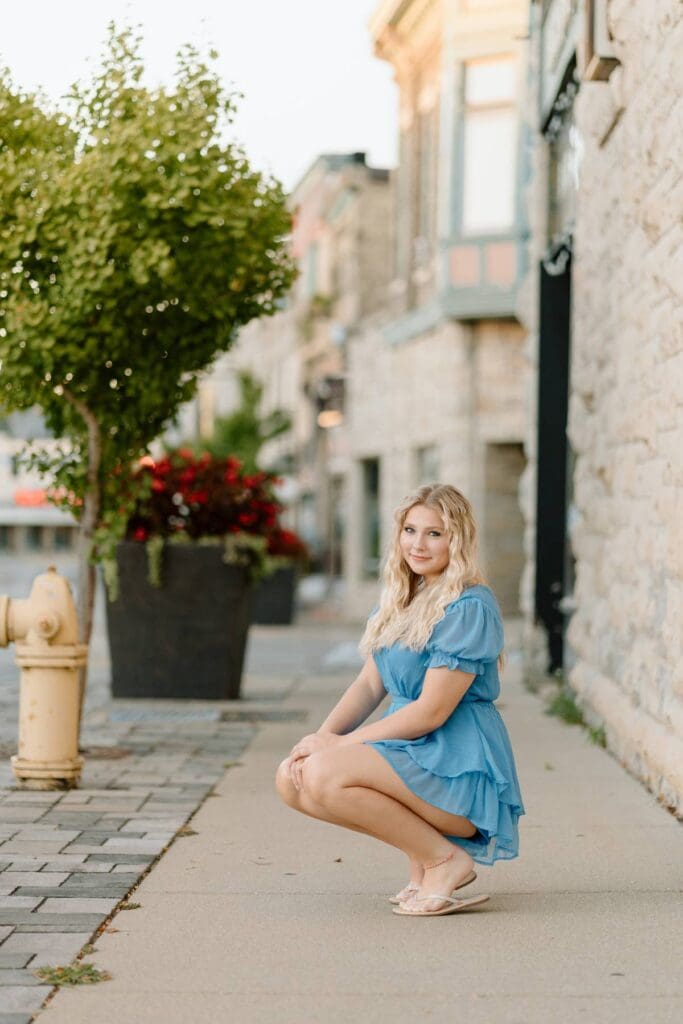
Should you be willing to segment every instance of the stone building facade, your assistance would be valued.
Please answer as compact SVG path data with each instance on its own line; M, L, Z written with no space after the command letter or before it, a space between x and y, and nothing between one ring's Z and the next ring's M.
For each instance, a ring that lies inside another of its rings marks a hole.
M529 331L527 358L539 383L524 484L528 561L523 589L529 664L545 661L566 675L590 724L604 726L609 749L667 805L683 815L683 295L683 12L679 0L575 0L547 0L533 4L528 108L535 139L532 183L527 196L532 232L530 268L518 309Z
M384 307L350 338L348 374L348 524L345 565L346 605L348 617L361 618L377 600L379 564L390 526L392 510L406 493L422 482L452 482L471 499L479 522L483 565L506 613L518 614L524 526L517 493L524 468L529 368L524 358L524 332L516 316L517 289L524 269L525 229L519 196L524 173L519 104L524 72L521 47L527 24L526 3L483 0L383 0L369 24L377 55L394 66L400 113L400 158L394 181L396 218L391 277Z
M215 416L230 412L236 406L236 370L249 370L264 386L262 412L278 408L290 413L292 428L266 444L259 455L261 464L278 472L285 480L281 496L287 507L285 521L302 535L314 554L314 567L333 576L342 575L347 499L345 488L348 466L347 399L346 395L348 340L361 322L374 314L385 300L392 247L392 197L388 170L367 166L364 153L325 154L316 159L292 192L289 202L294 218L291 245L300 274L281 311L274 316L254 321L241 331L235 347L218 361L200 385L197 400L186 411L185 434L210 433Z

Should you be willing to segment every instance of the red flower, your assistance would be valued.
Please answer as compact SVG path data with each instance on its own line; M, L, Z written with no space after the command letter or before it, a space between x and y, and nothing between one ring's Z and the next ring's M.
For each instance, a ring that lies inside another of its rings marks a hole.
M257 473L249 476L244 476L243 479L244 486L251 488L259 486L265 480L266 474L262 472Z
M266 472L244 474L241 461L235 457L215 458L205 453L195 458L187 447L169 453L152 466L136 466L132 479L146 481L149 485L142 491L130 518L127 535L143 541L155 536L163 537L183 530L189 538L218 537L241 531L267 538L276 526L282 506L274 499L272 491L273 476ZM181 512L177 496L182 496L186 508ZM182 523L176 522L182 516Z
M194 503L201 505L206 504L209 498L208 492L205 490L198 490L200 491L191 492L187 495L185 500L190 505Z
M277 555L294 559L300 559L304 560L309 557L308 549L305 543L297 534L292 531L276 528L270 535L268 541L268 552L272 555Z

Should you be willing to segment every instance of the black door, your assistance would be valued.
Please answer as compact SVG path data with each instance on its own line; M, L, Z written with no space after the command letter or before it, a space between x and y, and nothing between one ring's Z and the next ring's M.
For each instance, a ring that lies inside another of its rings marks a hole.
M566 242L560 251L540 265L540 331L539 344L537 442L536 570L535 603L536 615L547 631L549 659L548 672L554 672L564 666L564 616L560 603L565 592L565 578L568 568L567 506L568 476L567 425L569 378L571 283L571 252Z

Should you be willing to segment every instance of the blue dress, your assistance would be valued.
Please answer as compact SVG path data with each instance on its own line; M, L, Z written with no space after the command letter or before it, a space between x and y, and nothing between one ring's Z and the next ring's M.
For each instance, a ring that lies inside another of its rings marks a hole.
M466 816L479 830L471 838L446 837L466 850L475 861L489 866L496 860L518 857L518 818L525 813L508 732L494 701L501 692L496 660L504 643L502 619L497 600L489 587L479 584L465 589L460 597L446 606L444 617L437 623L423 651L411 650L399 643L378 650L373 655L384 685L393 702L383 718L419 697L426 669L447 666L476 676L450 717L437 729L419 738L366 741L382 755L411 791L428 803L450 813Z

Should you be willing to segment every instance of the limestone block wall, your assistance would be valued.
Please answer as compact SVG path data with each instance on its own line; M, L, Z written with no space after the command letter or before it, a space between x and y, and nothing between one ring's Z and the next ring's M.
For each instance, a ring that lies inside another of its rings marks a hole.
M513 521L504 512L496 518L496 502L507 508L510 492L516 497L517 476L510 483L510 471L519 475L525 426L526 365L522 357L523 332L518 324L492 321L473 326L446 320L433 329L395 346L383 339L380 325L370 326L352 338L348 350L348 421L349 477L347 482L346 587L346 612L350 618L362 619L374 604L379 590L377 579L364 579L361 562L364 506L361 459L380 458L380 514L384 544L388 536L394 507L415 485L416 448L433 447L438 451L439 481L453 483L471 500L482 532L482 553L486 561L486 524L490 527L491 576L494 583L495 561L505 562L506 579L510 579L509 549L521 550L523 525L515 504ZM487 455L489 470L495 461L499 469L496 488L491 487L486 473ZM514 604L519 584L512 583Z
M621 63L608 83L582 83L577 100L577 120L584 144L576 229L569 438L577 454L574 489L578 518L571 535L577 562L575 595L578 608L567 632L576 660L569 679L589 713L605 725L609 746L629 769L647 783L661 801L683 813L683 216L683 7L674 0L612 0L609 16Z
M380 516L384 541L391 523L393 508L414 485L412 470L415 447L439 445L442 478L458 482L466 493L469 486L469 390L458 386L458 382L469 378L468 358L465 331L456 324L443 324L436 329L401 345L393 346L385 341L378 327L369 326L351 340L348 349L348 424L351 465L348 490L346 550L346 607L349 617L364 617L375 603L379 588L377 579L364 579L361 562L364 504L362 498L361 459L373 457L380 458Z

